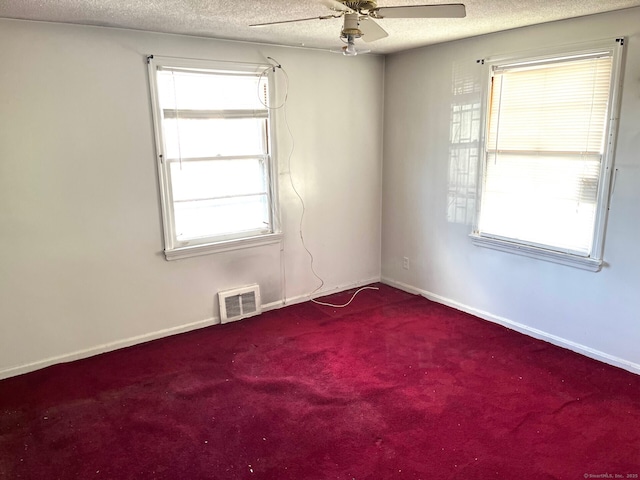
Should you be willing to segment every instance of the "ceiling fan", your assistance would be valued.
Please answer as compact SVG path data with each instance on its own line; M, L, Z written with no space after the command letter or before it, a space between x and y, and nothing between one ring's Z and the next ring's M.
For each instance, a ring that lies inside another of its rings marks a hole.
M351 56L370 51L356 48L355 40L360 38L367 43L387 37L388 33L375 21L386 18L462 18L466 16L465 5L460 3L446 4L378 7L377 0L319 0L334 13L322 16L272 22L253 24L249 27L262 27L315 20L324 20L338 18L343 18L343 25L340 35L340 39L347 44L340 49L332 51Z

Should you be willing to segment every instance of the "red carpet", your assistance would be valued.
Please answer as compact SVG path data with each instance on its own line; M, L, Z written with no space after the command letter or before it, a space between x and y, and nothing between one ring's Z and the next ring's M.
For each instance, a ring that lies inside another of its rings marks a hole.
M0 479L346 479L461 479L532 479L637 478L640 473L640 377L383 285L378 291L364 290L347 309L338 310L309 303L292 306L228 325L216 326L0 381ZM351 298L347 292L328 298L339 303Z

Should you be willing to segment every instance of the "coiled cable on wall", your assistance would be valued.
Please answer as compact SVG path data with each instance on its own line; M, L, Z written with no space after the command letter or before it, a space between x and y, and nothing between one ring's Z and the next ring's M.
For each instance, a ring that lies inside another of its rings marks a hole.
M278 61L271 57L266 57L272 65L264 69L260 76L261 77L271 71L275 73L277 69L282 72L285 82L285 89L283 101L278 106L271 106L262 101L260 94L260 85L258 85L258 97L265 108L272 110L282 109L284 122L291 141L291 148L288 155L287 162L287 171L290 185L294 193L300 202L302 210L300 217L298 233L303 247L310 259L310 269L312 273L320 283L317 288L312 291L310 295L310 301L316 304L336 308L343 308L348 306L362 290L378 290L377 287L368 286L362 287L355 291L349 301L344 304L338 305L319 301L313 298L313 295L320 290L325 284L324 279L315 271L315 259L309 248L307 247L303 231L303 224L306 212L306 206L303 198L296 186L291 171L291 166L293 154L295 150L295 139L291 130L287 115L287 108L289 88L289 78L287 72ZM286 304L286 269L283 268L283 303Z

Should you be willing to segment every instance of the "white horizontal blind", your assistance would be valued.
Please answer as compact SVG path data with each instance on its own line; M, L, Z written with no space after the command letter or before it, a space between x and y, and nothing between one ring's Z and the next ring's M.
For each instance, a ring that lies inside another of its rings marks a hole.
M158 98L161 115L164 161L168 202L171 210L173 246L183 246L242 238L273 232L270 194L269 141L268 78L257 72L240 72L158 66L157 81Z
M583 256L590 256L597 212L598 192L608 113L613 56L607 52L585 56L494 68L490 100L483 191L478 231L481 235L499 238Z

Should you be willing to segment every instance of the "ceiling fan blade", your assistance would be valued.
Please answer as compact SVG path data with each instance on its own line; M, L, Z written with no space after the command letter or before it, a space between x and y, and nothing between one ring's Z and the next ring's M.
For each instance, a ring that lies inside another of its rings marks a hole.
M388 33L377 23L372 19L368 17L362 17L360 21L359 27L362 33L362 40L366 42L370 42L378 40L383 38L388 37Z
M462 18L466 16L465 4L441 4L439 5L423 5L409 6L381 7L374 10L373 18Z
M353 11L352 9L343 3L340 2L336 0L319 0L319 2L326 6L330 9L336 11L350 13L354 12Z
M281 21L263 23L255 24L250 24L249 27L262 27L276 25L292 23L308 21L315 20L323 20L337 18L341 18L343 15L328 15L326 16L312 17L300 19L287 20Z

